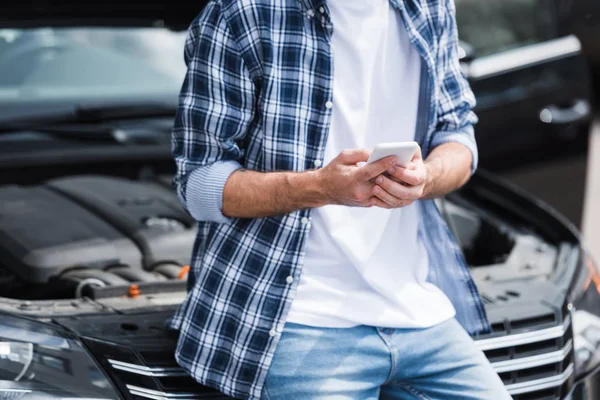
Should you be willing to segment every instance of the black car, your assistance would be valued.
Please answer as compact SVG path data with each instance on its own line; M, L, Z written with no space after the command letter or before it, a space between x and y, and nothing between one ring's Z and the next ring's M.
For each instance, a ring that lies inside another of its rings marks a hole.
M176 0L168 4L145 2L143 8L127 2L94 3L39 0L34 2L3 4L0 20L0 398L12 399L217 399L223 396L194 382L174 362L175 335L164 329L165 323L186 294L186 272L195 236L195 222L181 207L169 183L175 170L170 154L170 131L184 68L181 58L185 30L199 6ZM592 399L600 397L600 271L582 246L578 232L568 221L544 203L482 170L462 189L437 202L463 250L485 302L494 332L474 338L483 350L515 399ZM501 129L486 121L493 110L494 80L499 74L482 75L479 82L489 82L488 109L481 105L479 139L482 149ZM484 58L465 54L471 73ZM519 110L511 109L515 116L504 125L519 129ZM473 85L479 97L486 97L485 86Z
M456 0L459 36L463 43L464 70L477 97L477 111L480 121L476 129L481 167L499 173L552 205L579 227L581 221L585 191L588 147L591 119L591 87L587 60L581 53L581 43L566 24L565 10L569 5L586 1L552 0ZM558 192L549 181L559 181L562 189Z
M580 0L568 2L563 12L565 23L568 29L576 34L581 39L584 54L589 58L590 63L594 76L596 97L600 96L600 3L596 0Z

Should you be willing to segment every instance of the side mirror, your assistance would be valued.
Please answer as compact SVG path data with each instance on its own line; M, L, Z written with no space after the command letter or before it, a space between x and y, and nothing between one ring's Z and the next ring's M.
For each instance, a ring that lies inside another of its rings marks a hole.
M475 52L473 46L466 42L459 40L459 47L458 52L459 52L458 56L461 63L470 63L475 57Z

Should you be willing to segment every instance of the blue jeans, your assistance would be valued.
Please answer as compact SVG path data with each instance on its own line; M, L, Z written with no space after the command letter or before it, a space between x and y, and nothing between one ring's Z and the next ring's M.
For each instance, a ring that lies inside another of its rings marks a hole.
M363 325L351 328L320 328L291 323L286 323L267 376L262 396L264 400L359 399L389 399L502 400L511 398L498 376L472 339L454 318L433 327L425 329L406 329L376 328Z

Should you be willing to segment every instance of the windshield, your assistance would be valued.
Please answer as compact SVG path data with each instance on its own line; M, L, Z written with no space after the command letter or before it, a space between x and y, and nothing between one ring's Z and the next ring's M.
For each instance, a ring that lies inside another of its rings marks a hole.
M457 16L457 21L460 39L470 44L473 48L476 56L480 57L528 45L546 41L557 37L555 18L553 14L554 6L547 0L456 0Z
M59 104L67 106L97 101L161 101L176 102L185 73L183 50L186 34L162 28L82 28L0 29L0 116L10 116ZM551 7L542 6L545 0L456 0L460 38L473 46L478 57L525 45L544 41L554 36Z
M141 99L176 100L185 72L183 49L186 32L175 32L160 28L45 28L21 30L0 29L0 107L5 111L10 108L53 102L78 104L96 100Z

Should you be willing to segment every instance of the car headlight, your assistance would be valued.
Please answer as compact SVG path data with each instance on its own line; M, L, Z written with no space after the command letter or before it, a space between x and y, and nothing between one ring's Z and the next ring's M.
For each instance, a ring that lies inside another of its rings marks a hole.
M77 340L73 339L67 332L45 324L0 313L0 399L22 400L68 400L115 399L120 397L91 357Z
M579 266L571 286L569 300L572 307L573 328L574 332L575 364L577 377L580 377L592 371L600 365L600 271L590 256L585 255L583 259L584 265Z

